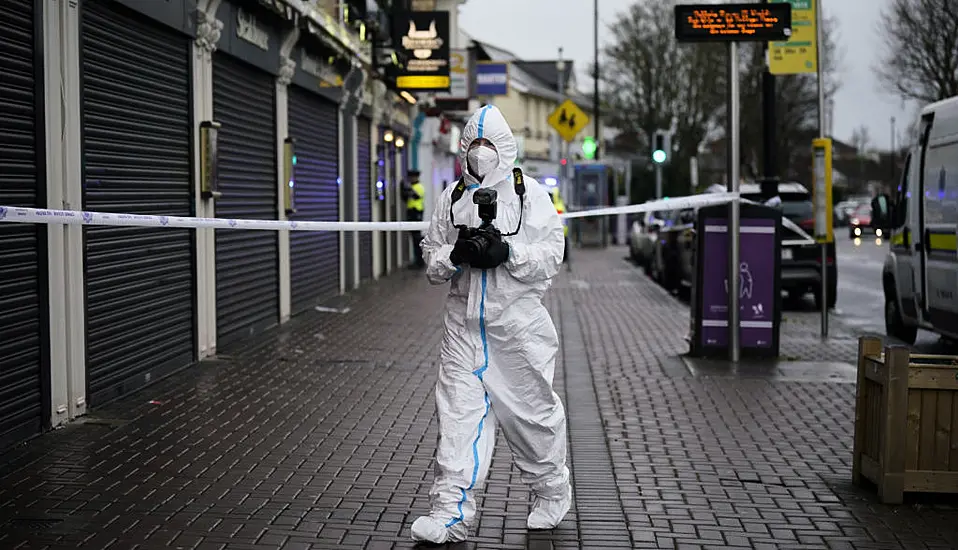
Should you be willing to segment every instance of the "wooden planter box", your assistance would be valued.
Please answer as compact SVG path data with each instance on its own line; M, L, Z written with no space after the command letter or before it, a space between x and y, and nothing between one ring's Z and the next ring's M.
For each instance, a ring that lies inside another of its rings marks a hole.
M904 492L958 493L958 356L910 354L907 347L887 346L882 354L880 339L862 337L859 341L858 373L853 460L853 483L859 485L864 477L877 485L881 503L901 504Z

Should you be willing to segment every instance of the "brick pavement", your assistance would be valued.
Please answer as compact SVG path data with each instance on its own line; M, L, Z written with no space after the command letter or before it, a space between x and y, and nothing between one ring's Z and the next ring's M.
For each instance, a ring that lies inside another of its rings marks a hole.
M0 548L409 548L408 526L426 508L436 427L432 394L444 288L429 287L418 273L402 273L334 302L348 313L310 313L252 344L248 352L207 362L0 456ZM675 356L684 351L687 311L623 260L622 249L576 251L572 273L562 273L546 300L560 328L564 357L556 371L557 391L566 398L577 507L553 533L526 533L529 491L520 484L503 439L495 454L477 533L463 548L957 548L958 509L946 504L879 506L871 493L849 487L853 385L820 382L808 383L692 376Z

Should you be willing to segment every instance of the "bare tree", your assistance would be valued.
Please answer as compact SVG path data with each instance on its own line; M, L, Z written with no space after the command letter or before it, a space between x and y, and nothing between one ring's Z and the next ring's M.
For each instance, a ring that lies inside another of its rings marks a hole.
M868 152L871 145L871 140L870 133L867 126L861 125L853 131L850 143L852 145L856 148L859 156L865 156Z
M810 140L817 135L819 124L818 77L816 73L776 76L776 107L775 130L780 178L803 179L809 165L805 160L810 152ZM762 176L763 134L762 75L765 70L765 55L761 44L742 44L741 149L744 174L754 177ZM834 95L841 86L839 76L844 53L838 46L836 38L837 22L833 17L824 17L822 32L823 38L822 61L826 100ZM724 114L721 121L724 127L725 121Z
M703 142L724 105L725 49L719 44L679 44L674 37L674 0L639 0L608 27L613 42L604 49L600 76L603 87L605 122L623 132L617 147L635 152L648 152L650 139L657 128L671 128L674 120L676 132L673 139L672 161L666 171L665 188L687 192L689 159Z
M879 25L880 38L886 47L880 62L873 68L886 91L903 99L929 103L958 95L958 0L892 0L887 9L882 10Z

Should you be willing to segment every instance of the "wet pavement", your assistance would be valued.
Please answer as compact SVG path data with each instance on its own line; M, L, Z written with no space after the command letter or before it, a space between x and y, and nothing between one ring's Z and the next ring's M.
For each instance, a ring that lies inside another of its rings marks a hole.
M433 396L444 287L429 287L418 272L405 272L324 305L338 311L313 311L253 343L245 353L201 364L0 456L0 548L227 548L234 549L301 548L385 549L413 547L407 536L412 519L427 511L436 433ZM684 360L688 310L624 260L625 249L576 250L572 272L563 272L546 298L564 345L555 383L567 406L576 506L556 531L529 534L524 525L531 495L519 480L504 440L499 441L481 504L481 520L471 540L454 548L958 548L958 500L913 498L901 506L878 505L873 491L850 486L854 383L847 378L857 348L854 331L836 322L830 342L820 342L814 312L787 312L781 347L789 356L773 373Z

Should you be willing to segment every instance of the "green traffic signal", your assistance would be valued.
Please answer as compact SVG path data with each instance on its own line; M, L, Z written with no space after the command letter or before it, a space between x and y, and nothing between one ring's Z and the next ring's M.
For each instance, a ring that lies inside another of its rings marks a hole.
M583 142L582 147L583 154L586 159L593 159L597 148L594 138L590 137L586 137Z
M653 152L652 156L652 160L657 163L662 164L666 159L666 152L660 149Z

